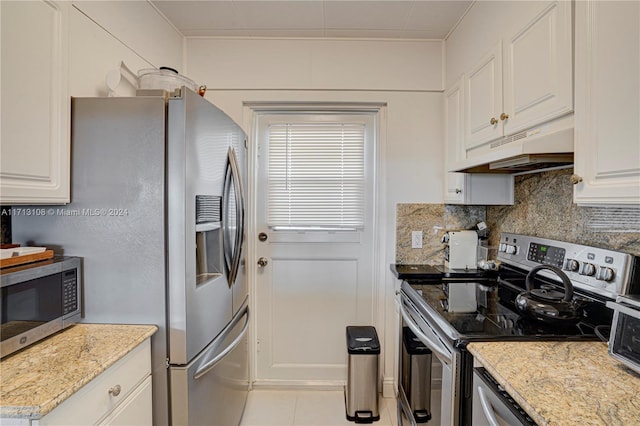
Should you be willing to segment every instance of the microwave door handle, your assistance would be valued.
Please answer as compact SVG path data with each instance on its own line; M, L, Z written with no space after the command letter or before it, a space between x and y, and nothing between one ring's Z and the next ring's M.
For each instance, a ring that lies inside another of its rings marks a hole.
M401 295L401 300L399 304L399 308L403 319L409 327L423 343L426 343L429 348L438 355L438 358L450 365L452 361L452 356L445 350L443 350L439 344L428 337L424 334L410 317L405 308L403 300L405 296Z
M607 307L614 309L615 313L619 312L630 316L637 319L640 319L640 310L639 310L632 308L627 305L621 303L615 302L607 302Z
M225 357L238 346L247 333L249 324L249 310L246 306L242 314L237 316L237 319L230 324L228 328L229 332L234 328L242 317L245 317L245 323L240 333L225 349L220 352L213 358L200 367L194 374L194 379L198 380L212 370ZM226 333L219 338L222 340L226 337L228 333Z
M488 399L482 386L478 386L477 388L481 406L483 412L485 416L488 421L490 426L500 426L500 425L496 417L491 403Z

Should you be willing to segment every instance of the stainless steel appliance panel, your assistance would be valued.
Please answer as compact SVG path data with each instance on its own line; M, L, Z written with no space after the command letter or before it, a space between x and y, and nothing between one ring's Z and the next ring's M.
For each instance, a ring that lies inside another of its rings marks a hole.
M227 151L234 124L219 110L194 92L185 90L182 97L170 98L167 149L168 189L167 193L168 211L167 241L168 245L168 280L169 364L186 364L216 337L232 318L232 292L223 273L199 283L196 278L196 195L222 196Z
M531 426L536 424L510 396L495 383L493 378L485 379L486 374L483 368L476 368L473 374L473 426Z
M238 425L240 423L249 388L248 355L248 341L247 332L249 321L249 311L246 305L234 317L232 321L219 337L214 340L200 355L186 366L170 366L171 403L172 407L171 417L173 425L197 425L220 426Z

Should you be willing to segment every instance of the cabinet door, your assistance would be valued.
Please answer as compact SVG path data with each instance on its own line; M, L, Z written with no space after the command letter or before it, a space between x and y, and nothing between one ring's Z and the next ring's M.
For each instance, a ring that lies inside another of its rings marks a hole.
M503 86L504 114L500 114L505 136L509 135L573 111L572 26L572 18L571 1L555 1L547 4L541 12L511 36L504 39L504 77Z
M465 80L465 141L467 150L502 136L502 126L499 118L502 111L502 43L498 42L468 74Z
M575 173L583 180L574 186L574 202L589 204L640 204L640 3L623 1L576 1L576 94L575 117Z
M445 94L445 108L446 124L445 129L446 133L445 138L445 178L444 199L445 203L456 204L460 204L464 202L463 186L464 184L464 173L447 172L448 169L459 160L463 159L462 155L464 151L463 142L463 99L462 84L463 78L460 78Z
M40 203L61 204L69 201L69 103L67 85L67 24L69 1L59 2L39 0L35 1L0 1L1 29L1 95L0 194L0 204L21 204Z
M106 418L99 425L124 426L135 426L152 425L152 380L150 375L144 382L140 384L128 398Z

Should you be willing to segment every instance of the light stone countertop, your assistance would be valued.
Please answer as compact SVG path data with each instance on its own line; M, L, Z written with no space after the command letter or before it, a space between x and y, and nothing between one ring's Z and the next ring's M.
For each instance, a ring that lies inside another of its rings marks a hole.
M468 345L469 351L539 425L618 425L623 426L640 425L640 376L628 369L608 355L606 344L601 342L473 342Z
M38 419L45 415L156 332L158 327L151 325L77 324L0 361L0 418L23 418Z

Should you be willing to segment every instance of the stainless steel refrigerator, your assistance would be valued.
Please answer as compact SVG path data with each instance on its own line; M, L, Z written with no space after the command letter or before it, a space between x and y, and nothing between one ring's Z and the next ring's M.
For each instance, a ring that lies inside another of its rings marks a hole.
M246 135L226 114L192 91L184 88L171 95L161 91L147 91L130 98L72 98L72 202L65 206L49 206L43 216L13 218L12 234L14 242L55 248L66 255L76 255L84 258L84 322L111 323L156 324L160 329L152 338L154 424L227 425L239 424L248 393L248 332L249 316L244 256L244 215L246 168Z

